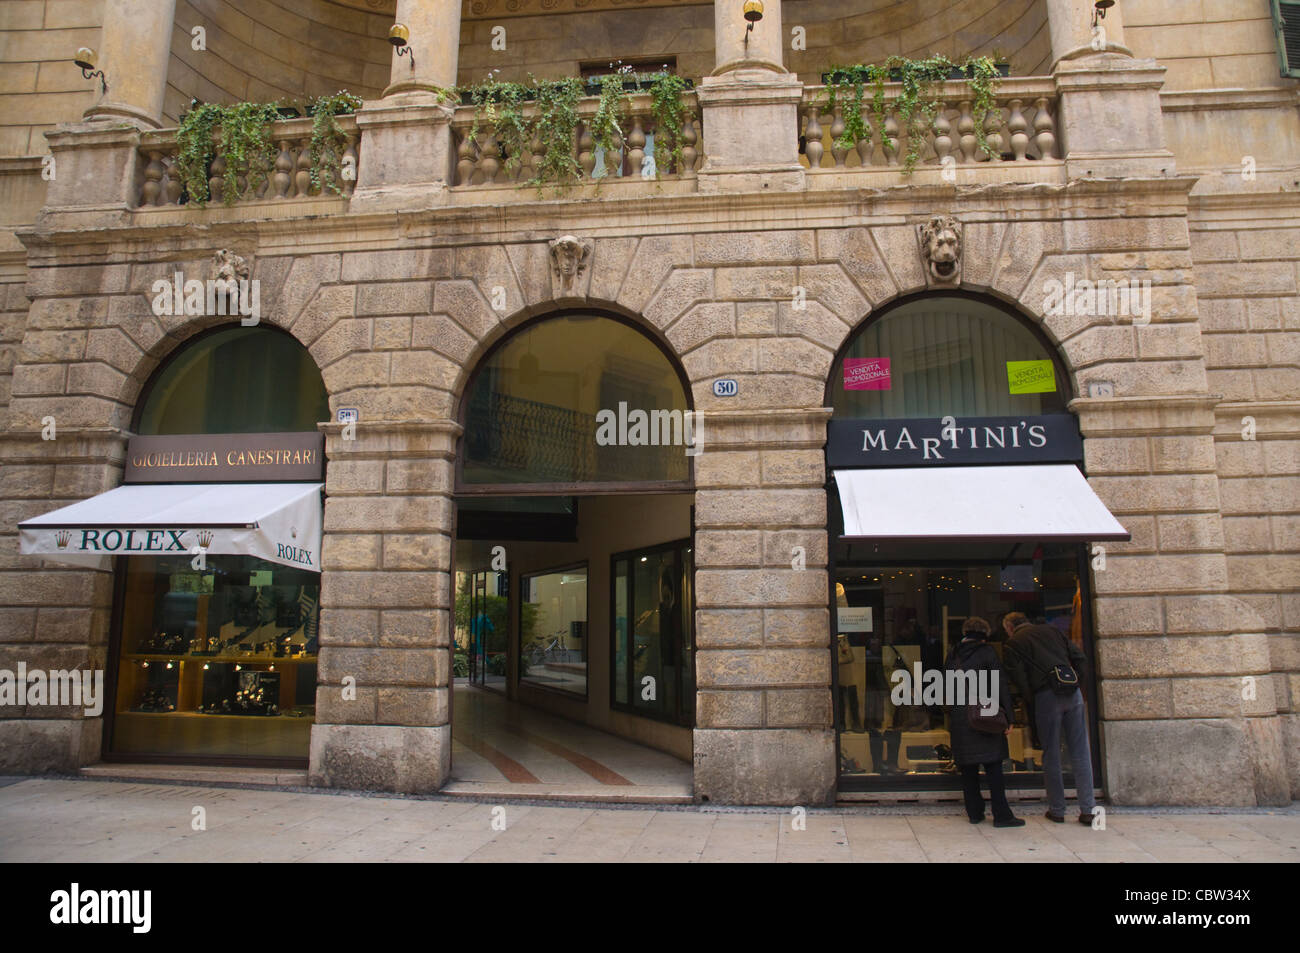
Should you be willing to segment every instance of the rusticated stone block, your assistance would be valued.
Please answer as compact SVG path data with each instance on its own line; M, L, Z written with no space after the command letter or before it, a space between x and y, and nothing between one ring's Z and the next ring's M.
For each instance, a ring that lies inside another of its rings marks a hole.
M776 334L778 329L776 302L753 301L736 303L736 333L740 336L767 336Z
M696 695L697 727L704 728L760 727L763 723L763 693L759 691L723 691L701 690Z
M377 722L384 725L433 726L448 724L448 688L421 689L399 688L379 688L377 694Z
M1223 523L1218 514L1190 514L1186 515L1161 515L1155 520L1161 552L1200 551L1218 552L1224 549Z
M370 569L378 568L381 536L369 534L352 534L330 533L325 535L323 540L322 565L324 571Z
M764 608L764 644L769 647L796 647L809 646L825 648L830 644L830 622L828 608Z
M311 732L309 782L315 786L365 790L381 790L405 793L431 793L438 790L449 777L451 740L449 725L431 727L330 725L315 723Z
M384 466L383 460L351 460L344 458L337 458L330 461L326 471L326 494L356 495L377 494L383 492Z
M804 526L825 527L826 499L824 489L763 489L759 490L739 490L699 491L696 496L696 526L734 526L771 528Z
M450 568L451 550L450 536L442 534L388 534L383 537L382 564L384 568L399 569L437 569L446 570Z
M836 778L836 760L833 731L829 729L803 728L751 730L697 728L694 733L694 777L696 798L714 804L791 805L828 805L834 797Z
M696 613L696 646L699 650L717 648L750 647L757 648L763 644L763 609L699 609Z
M824 728L832 726L832 707L831 694L828 689L796 690L765 690L765 724L771 728L804 727Z
M725 232L704 233L695 235L695 258L697 266L760 263L786 264L812 259L814 255L814 233L806 231Z
M345 724L372 725L377 723L377 711L378 687L350 684L345 687L335 684L318 684L316 691L316 703L315 724Z
M1171 684L1167 679L1112 679L1100 681L1101 715L1109 723L1116 721L1157 718L1168 718L1172 716Z
M19 643L33 641L36 624L37 608L10 608L0 608L0 642Z
M762 372L791 373L807 375L824 379L830 372L833 355L828 348L800 338L782 337L763 338L759 343L758 369Z
M350 252L343 256L341 280L345 282L376 281L401 281L413 278L428 278L450 276L452 272L453 250L449 248L404 248L396 250Z
M699 570L696 574L697 605L708 607L817 606L827 602L827 578L824 570L738 569L734 570Z
M898 286L882 259L868 230L864 228L819 230L818 235L818 248L820 258L837 260L871 304L878 304L898 294ZM907 276L907 281L923 284L924 278L918 263L917 270Z
M797 309L789 299L778 300L778 330L780 334L789 337L801 337L819 345L832 354L840 348L851 332L850 325L828 308L814 300L807 301L803 308ZM826 373L824 369L820 375L824 386Z
M366 646L377 645L379 638L379 612L374 609L353 609L321 608L320 613L320 640L323 646Z
M759 530L736 531L702 530L696 533L695 564L697 568L713 568L756 567L762 565L763 557L762 534Z
M381 615L380 641L383 645L396 647L425 647L444 648L449 646L449 611L445 609L427 610L382 610Z
M644 318L659 329L667 329L672 325L698 302L707 301L712 298L712 272L708 270L676 269L669 275L651 301L643 310Z
M322 604L332 608L359 607L427 608L448 606L450 587L447 572L350 572L337 570L322 575Z
M856 326L871 308L869 303L839 264L821 264L817 265L801 265L796 272L797 286L804 289L806 299L818 301L848 326ZM786 300L791 302L792 316L796 317L801 312L794 310L793 295L786 294Z
M449 532L451 527L451 502L444 496L417 497L404 496L400 497L330 497L326 499L325 516L326 532L366 531L375 532L389 531L410 532L423 530Z
M717 450L700 454L695 461L695 478L697 487L752 487L754 483L754 475L759 470L760 458L759 451L735 451Z
M1255 806L1273 802L1262 800L1276 787L1268 777L1257 779L1257 769L1245 723L1254 719L1215 719L1109 722L1104 726L1107 788L1111 801L1118 805L1182 805Z
M359 685L410 686L430 686L446 684L447 652L430 649L326 647L320 653L319 671L321 682L331 684L341 684L344 677L352 676Z
M97 718L42 718L18 720L0 720L0 774L35 775L51 773L74 774L81 766L99 761L103 728L102 720Z
M825 485L825 458L822 450L764 450L761 454L761 479L765 486L798 486L821 487Z
M701 650L696 653L697 685L710 688L746 688L774 686L820 686L829 684L830 672L829 653L816 649L781 648L760 650L742 649L716 650Z
M827 564L828 539L826 533L812 530L765 531L763 542L763 564L779 568L789 567L796 570L824 568Z
M710 340L731 337L735 332L735 305L729 302L697 304L675 321L667 330L666 336L677 353L684 353Z

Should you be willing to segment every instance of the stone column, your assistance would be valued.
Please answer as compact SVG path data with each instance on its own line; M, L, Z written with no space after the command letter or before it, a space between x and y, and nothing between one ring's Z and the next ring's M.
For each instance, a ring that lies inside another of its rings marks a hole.
M1106 12L1105 18L1098 21L1098 30L1094 32L1093 25L1094 6L1087 0L1046 0L1052 49L1052 60L1054 69L1061 61L1108 52L1133 55L1124 44L1122 2L1117 3Z
M158 128L161 124L174 20L175 0L105 0L97 67L105 72L108 89L101 101L84 113L86 119L126 119L143 128Z
M784 68L783 55L785 39L780 0L765 0L763 18L749 32L743 14L744 0L715 0L715 72L704 79L697 92L703 116L705 162L698 176L701 192L780 190L804 189L804 172L798 156L799 110L802 99L802 84Z
M830 631L828 597L825 473L822 448L829 411L820 409L707 414L709 448L696 459L697 720L694 735L695 795L712 803L796 805L826 804L833 800L836 783L835 733L832 724Z
M391 82L384 92L385 97L398 93L418 90L437 91L454 87L457 79L461 8L460 0L397 0L395 23L404 24L409 30L409 51L400 56L395 48L392 53Z
M410 54L400 56L393 50L391 80L382 99L367 104L356 116L361 140L357 187L351 199L352 208L371 210L410 208L413 201L422 206L441 202L444 189L454 181L454 149L450 124L455 108L441 93L456 85L460 36L460 0L398 0L395 22L408 26Z
M337 423L325 424L328 460L321 607L321 633L316 719L311 732L309 781L318 786L420 793L439 790L450 771L451 537L454 509L451 497L454 445L461 428L450 421L363 421L348 440Z

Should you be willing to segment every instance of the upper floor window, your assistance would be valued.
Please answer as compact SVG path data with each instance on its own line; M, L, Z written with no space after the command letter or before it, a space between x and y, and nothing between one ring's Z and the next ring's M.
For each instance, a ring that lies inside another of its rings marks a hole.
M1273 15L1279 55L1280 71L1283 76L1300 78L1300 0L1272 0Z
M917 297L885 312L859 332L834 365L828 395L837 418L896 418L1031 415L1063 413L1070 397L1068 377L1045 343L1018 318L982 300L954 295Z

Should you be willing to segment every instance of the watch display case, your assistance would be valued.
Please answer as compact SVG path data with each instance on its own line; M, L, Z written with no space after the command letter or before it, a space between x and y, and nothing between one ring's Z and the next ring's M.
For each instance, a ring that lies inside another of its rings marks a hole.
M306 758L315 700L319 622L319 574L247 557L207 555L202 568L195 568L190 557L131 557L127 559L111 751L116 754L180 755L197 757Z

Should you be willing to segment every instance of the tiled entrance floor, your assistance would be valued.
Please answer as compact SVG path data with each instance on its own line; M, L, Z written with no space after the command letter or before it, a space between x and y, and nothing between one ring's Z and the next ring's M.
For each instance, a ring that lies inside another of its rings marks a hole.
M479 796L498 795L589 800L689 803L692 798L692 766L674 757L584 725L561 719L487 691L460 684L454 690L452 780L441 793Z

